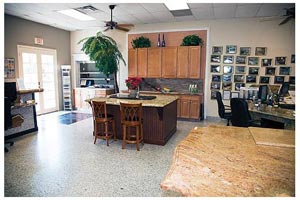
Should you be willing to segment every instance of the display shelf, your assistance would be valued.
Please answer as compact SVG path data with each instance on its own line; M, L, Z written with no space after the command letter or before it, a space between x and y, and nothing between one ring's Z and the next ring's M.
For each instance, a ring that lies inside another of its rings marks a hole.
M63 102L64 110L72 110L71 90L71 81L70 76L71 66L67 65L63 65L61 66L62 70L62 76L63 94Z

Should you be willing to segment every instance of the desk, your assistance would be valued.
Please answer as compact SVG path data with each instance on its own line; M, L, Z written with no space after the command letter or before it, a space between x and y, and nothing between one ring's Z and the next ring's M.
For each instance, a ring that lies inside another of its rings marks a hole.
M279 107L276 108L267 106L268 105L263 104L258 108L249 106L249 111L251 115L252 118L255 119L263 120L265 119L277 122L283 123L284 125L284 129L290 129L294 130L295 128L295 118L293 110L281 108Z
M165 178L161 184L162 190L174 191L183 196L214 197L248 197L289 196L295 196L295 148L292 147L295 142L295 131L287 130L278 130L262 128L248 128L221 126L213 126L199 128L195 127L184 140L179 143L176 148L173 157L173 162ZM274 131L280 135L274 139ZM289 145L283 148L282 145ZM265 144L255 144L261 142Z

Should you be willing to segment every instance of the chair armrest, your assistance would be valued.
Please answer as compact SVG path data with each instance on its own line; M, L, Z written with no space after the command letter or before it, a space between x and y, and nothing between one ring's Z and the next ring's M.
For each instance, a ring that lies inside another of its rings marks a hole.
M228 105L224 105L224 107L230 108L232 107Z

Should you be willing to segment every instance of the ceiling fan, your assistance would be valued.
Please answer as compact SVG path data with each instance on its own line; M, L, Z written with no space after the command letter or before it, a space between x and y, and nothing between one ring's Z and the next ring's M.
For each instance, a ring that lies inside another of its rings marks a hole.
M135 25L131 24L119 24L116 22L112 20L112 18L113 14L112 16L113 9L114 9L116 5L109 5L109 7L111 11L111 19L110 21L106 21L105 27L108 27L103 31L106 31L110 29L112 29L110 30L116 29L128 32L129 30L129 29L124 27L124 26L131 27Z
M286 23L292 19L295 19L295 7L290 7L292 8L286 8L285 11L286 9L286 14L282 16L286 17L285 18L284 20L279 23L279 25L282 25Z

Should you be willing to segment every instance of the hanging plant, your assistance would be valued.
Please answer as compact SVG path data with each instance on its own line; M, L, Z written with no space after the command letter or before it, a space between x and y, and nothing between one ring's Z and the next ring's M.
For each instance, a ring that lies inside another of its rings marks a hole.
M200 46L198 45L202 46L203 44L203 40L197 35L189 35L185 37L184 36L181 46Z
M151 43L149 39L150 38L148 38L141 36L135 39L133 39L131 43L133 48L146 48L151 47Z
M111 75L109 74L114 74L114 79L116 88L116 92L119 92L117 81L116 72L118 71L118 67L120 60L126 65L126 63L122 55L117 46L117 44L114 39L110 37L105 35L101 32L99 32L94 36L85 38L79 41L78 44L83 43L82 49L81 49L84 53L88 55L91 61L95 61L96 67L97 68L107 76Z

